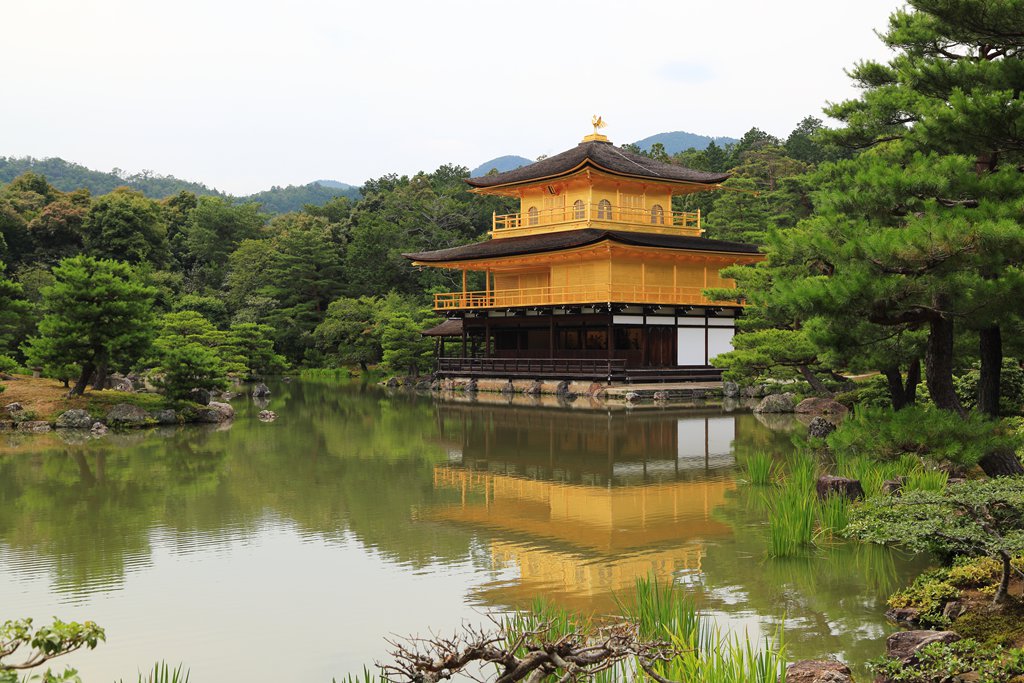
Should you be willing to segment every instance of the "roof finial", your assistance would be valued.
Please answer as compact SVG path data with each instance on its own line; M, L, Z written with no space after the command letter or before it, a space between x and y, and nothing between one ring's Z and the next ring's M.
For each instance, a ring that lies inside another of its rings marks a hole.
M593 115L591 122L594 129L593 133L584 137L583 142L593 141L608 142L607 136L599 133L599 129L606 127L606 124L601 116L597 115Z

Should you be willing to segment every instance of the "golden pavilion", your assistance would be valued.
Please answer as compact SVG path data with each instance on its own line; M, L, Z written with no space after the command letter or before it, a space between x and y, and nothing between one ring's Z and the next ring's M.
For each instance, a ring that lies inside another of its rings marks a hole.
M457 357L439 357L438 373L443 376L474 376L613 380L712 379L719 375L708 363L713 356L730 349L740 304L708 300L702 293L705 288L734 287L733 281L720 277L722 267L761 260L756 246L704 238L700 213L672 211L672 197L718 189L729 175L698 171L648 158L615 146L596 129L574 148L517 169L465 180L475 193L518 198L520 212L494 216L489 240L446 249L405 255L416 265L461 270L462 290L435 295L434 308L449 320L425 334L460 338ZM470 271L483 274L484 289L470 291L467 286Z

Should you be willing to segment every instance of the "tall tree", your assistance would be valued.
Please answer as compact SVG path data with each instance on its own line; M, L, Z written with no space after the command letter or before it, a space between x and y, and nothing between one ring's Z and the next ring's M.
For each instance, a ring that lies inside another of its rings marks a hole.
M850 74L863 90L861 98L829 106L825 112L848 125L831 137L843 144L860 149L900 140L909 150L928 153L968 155L980 177L992 174L1003 167L1017 168L1024 152L1024 97L1021 85L1024 69L1024 3L1019 0L910 0L907 7L892 14L883 41L898 54L886 64L870 61L859 63ZM999 382L1002 354L1002 327L1007 321L1005 306L968 321L979 331L981 368L979 408L994 415L998 409ZM995 280L1014 275L1019 264L1010 257L1002 263L992 258L984 277ZM966 207L979 198L975 195L946 196L943 200ZM958 407L939 396L948 408ZM946 321L953 328L952 317Z
M159 266L166 264L169 254L164 218L159 204L137 192L124 187L96 199L85 219L83 226L86 249L90 254L99 258L110 258L136 264L146 262Z
M25 351L32 364L55 367L76 364L80 369L80 375L70 394L82 395L93 373L114 365L127 367L140 358L149 345L152 332L152 308L155 290L141 283L141 279L130 265L120 262L80 255L64 260L53 269L54 283L42 290L45 314L39 324L39 334L28 341Z

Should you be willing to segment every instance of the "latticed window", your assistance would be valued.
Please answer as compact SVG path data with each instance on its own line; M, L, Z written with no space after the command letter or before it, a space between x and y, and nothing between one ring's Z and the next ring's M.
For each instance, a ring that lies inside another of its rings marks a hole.
M573 205L574 211L574 219L581 219L585 218L585 206L583 200L576 200Z
M528 212L528 224L532 226L539 224L539 212L537 207L529 207Z
M660 205L656 204L651 207L650 218L652 224L664 224L664 208Z
M612 206L609 200L603 198L598 204L598 219L612 219Z

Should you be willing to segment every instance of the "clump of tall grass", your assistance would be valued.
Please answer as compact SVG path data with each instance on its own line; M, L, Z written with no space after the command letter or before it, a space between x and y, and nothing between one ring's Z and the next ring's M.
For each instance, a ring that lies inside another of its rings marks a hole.
M166 662L162 661L156 663L151 670L145 673L139 671L138 678L138 683L188 683L190 675L189 671L180 664L172 670ZM124 683L123 679L120 683Z
M822 534L832 537L840 537L846 528L849 520L850 499L841 495L828 495L823 500L819 500L817 505L819 529Z
M771 557L785 557L795 555L813 545L815 534L815 524L817 516L817 502L814 490L806 488L795 482L790 482L773 492L767 500L769 505L768 540L768 552Z
M768 453L762 451L758 451L747 456L743 461L743 466L749 483L756 486L765 486L771 484L776 473L777 467L774 458Z
M762 648L748 635L726 634L697 609L694 600L670 583L661 584L655 579L637 580L634 602L619 601L619 607L625 617L638 626L642 639L668 639L677 651L674 657L656 665L659 674L671 680L699 683L737 683L751 681L774 683L783 678L785 666L785 645L781 628L773 639L766 639ZM626 670L614 671L606 680L633 680Z
M903 486L903 490L910 491L916 490L921 491L926 491L941 492L945 490L948 480L948 473L942 470L928 469L918 469L907 474L904 479Z

